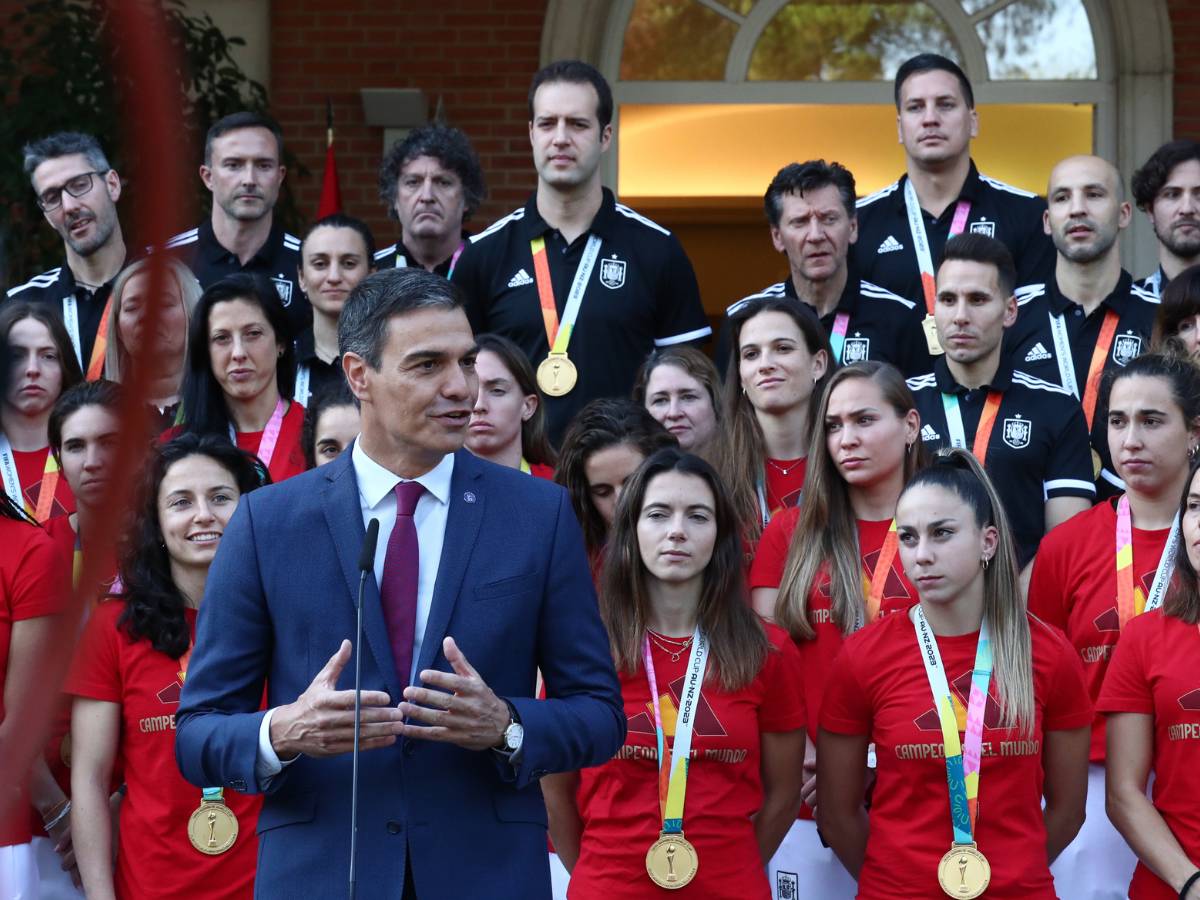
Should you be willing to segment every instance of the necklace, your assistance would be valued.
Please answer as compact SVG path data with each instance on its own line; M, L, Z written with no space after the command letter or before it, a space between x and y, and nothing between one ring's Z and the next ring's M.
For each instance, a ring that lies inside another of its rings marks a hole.
M783 466L780 462L767 456L766 462L780 472L785 476L789 475L790 471L800 464L804 461L804 457L794 460L787 466Z
M694 639L694 634L684 638L674 638L663 635L647 628L647 633L653 643L662 651L670 655L672 662L678 662L682 655L690 649Z

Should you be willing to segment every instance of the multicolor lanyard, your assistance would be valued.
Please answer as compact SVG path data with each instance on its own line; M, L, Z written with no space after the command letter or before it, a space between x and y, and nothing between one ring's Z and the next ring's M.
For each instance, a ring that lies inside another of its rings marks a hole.
M898 548L898 538L896 520L893 518L890 524L873 571L869 570L870 586L866 600L866 623L874 622L878 618L882 603L884 592ZM858 623L857 627L861 627L863 623Z
M303 405L307 406L311 392L310 389L311 371L308 365L301 364L297 367L293 397L294 401Z
M531 467L530 463L522 456L520 459L520 471L527 474L532 474Z
M683 815L695 715L698 709L709 646L707 636L696 626L686 668L685 680L676 719L673 749L667 746L654 665L648 635L643 638L643 658L653 706L659 765L659 802L664 834L680 834L683 830Z
M1117 603L1120 629L1124 629L1129 620L1144 612L1161 607L1173 570L1174 559L1180 535L1180 519L1176 513L1149 592L1142 608L1138 608L1134 582L1132 529L1130 508L1127 494L1122 494L1117 503L1116 544Z
M923 215L915 189L910 179L905 179L904 195L907 217L920 272L922 287L928 316L934 315L936 288L934 268L928 239L924 225ZM948 237L953 237L964 232L971 207L971 201L960 199L956 205Z
M1088 368L1084 389L1081 395L1075 369L1070 342L1064 317L1051 312L1049 317L1062 385L1081 401L1089 431L1092 427L1097 406L1100 383L1105 361L1117 330L1119 319L1117 312L1111 308L1106 310Z
M600 250L601 238L595 234L590 234L570 288L565 308L560 322L557 312L544 237L539 236L530 241L538 295L550 353L565 354L580 310L586 287Z
M459 245L451 257L447 273L447 280L451 279L458 261L464 250L467 244L465 240L459 243Z
M986 457L991 435L1003 396L1001 392L993 390L989 392L980 416L971 450L981 465L985 465ZM942 393L942 399L951 445L957 448L966 448L966 437L958 398L955 394Z
M280 397L270 418L262 434L258 450L256 454L263 464L269 468L276 446L280 432L286 408L286 401ZM229 436L232 443L237 447L237 432L232 422L229 426Z
M50 519L60 474L59 466L53 453L47 448L42 480L40 485L36 508L31 508L24 496L11 444L5 435L0 435L0 475L2 475L5 491L11 501L19 508L24 510L38 522L43 523Z
M843 351L850 318L847 312L838 312L835 317L830 336L831 349L836 363L841 364L843 356Z
M977 820L982 738L986 705L993 664L987 619L982 622L978 639L966 720L965 741L960 743L957 715L935 637L919 603L915 608L916 637L941 726L955 844L971 844Z
M86 380L91 381L99 380L103 373L112 301L111 291L105 304L86 371ZM81 332L79 324L77 300L74 293L62 298L63 318L67 331L81 366L83 365Z

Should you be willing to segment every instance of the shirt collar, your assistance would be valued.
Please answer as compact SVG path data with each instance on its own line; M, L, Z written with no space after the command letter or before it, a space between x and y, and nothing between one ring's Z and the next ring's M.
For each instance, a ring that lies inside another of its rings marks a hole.
M618 214L616 208L615 195L606 187L601 190L603 194L601 206L588 229L588 233L595 233L603 239L611 239ZM536 191L527 202L522 219L527 238L532 239L541 236L552 230L551 226L543 219L537 208L537 196Z
M283 228L278 222L273 222L271 230L266 240L246 264L242 266L239 259L217 240L210 217L200 225L198 231L198 241L201 247L201 252L209 262L217 263L226 260L231 260L242 269L257 261L264 263L269 267L273 265L273 260L282 242Z
M386 496L392 493L400 482L405 480L370 458L362 448L360 440L356 438L352 450L352 461L360 494L369 509L375 509ZM449 453L433 468L416 479L434 499L443 504L449 502L451 481L454 465L454 453Z
M947 211L952 211L958 201L964 200L968 201L973 205L979 200L982 182L979 172L973 160L970 158L968 172L957 199L947 207ZM905 185L909 179L906 172L898 182L898 189L894 193L896 200L896 208L901 215L907 216L904 195Z
M1119 280L1113 291L1102 300L1098 310L1102 307L1112 308L1119 316L1124 313L1129 303L1129 298L1132 281L1132 276L1122 268ZM1047 300L1051 310L1055 315L1062 316L1073 305L1079 305L1067 298L1060 291L1056 277L1052 277L1047 280L1046 291Z
M937 386L940 392L950 394L957 394L966 393L970 390L957 382L954 378L949 368L944 354L939 354L934 361L934 370ZM1005 392L1012 384L1012 373L1011 368L1002 355L999 366L989 384L983 386L981 390Z

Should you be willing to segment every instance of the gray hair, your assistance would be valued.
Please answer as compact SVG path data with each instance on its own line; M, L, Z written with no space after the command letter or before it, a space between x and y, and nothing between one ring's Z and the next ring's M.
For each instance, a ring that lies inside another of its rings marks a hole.
M76 132L59 132L26 144L22 148L24 173L31 179L36 169L47 160L69 155L80 154L84 156L95 172L106 173L112 168L104 152L96 138L87 134Z
M339 354L355 353L377 372L380 368L383 347L386 342L388 323L393 317L421 309L462 309L461 291L444 278L419 268L408 267L387 269L370 275L356 286L346 301L339 318L338 331Z

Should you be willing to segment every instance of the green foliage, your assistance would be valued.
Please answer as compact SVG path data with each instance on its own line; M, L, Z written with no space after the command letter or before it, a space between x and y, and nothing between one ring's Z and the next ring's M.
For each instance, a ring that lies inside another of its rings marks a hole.
M10 285L62 261L62 243L44 221L22 167L23 144L63 129L95 134L124 181L124 192L119 205L128 245L156 236L141 235L132 214L137 207L138 174L156 161L139 158L129 139L129 123L152 128L154 124L135 122L139 86L121 73L120 55L138 36L116 33L105 0L33 0L7 20L0 45L0 83L7 86L0 126L0 198L0 233L6 260L4 279ZM245 44L241 38L225 36L208 15L191 15L182 0L157 0L165 16L172 67L161 76L179 87L180 120L167 126L183 128L182 144L194 150L191 171L201 162L203 135L213 120L241 109L266 111L268 94L262 85L249 79L232 58L232 48ZM206 209L210 196L197 178L195 195L176 205L193 211ZM177 223L180 229L195 225L195 219Z

